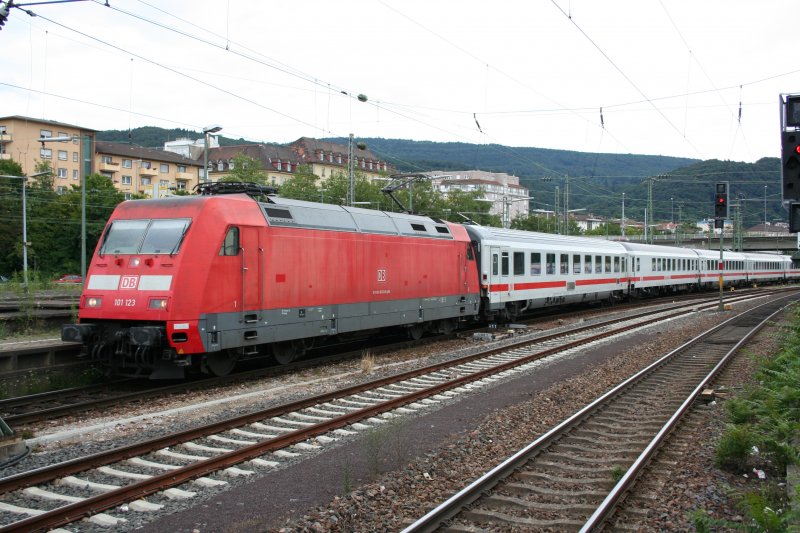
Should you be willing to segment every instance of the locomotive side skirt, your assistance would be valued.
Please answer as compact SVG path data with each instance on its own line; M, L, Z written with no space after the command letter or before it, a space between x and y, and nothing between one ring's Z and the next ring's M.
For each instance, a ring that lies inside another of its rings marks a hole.
M387 327L408 325L438 320L468 318L478 312L478 298L475 293L434 298L414 299L307 307L298 307L247 312L262 317L250 323L242 323L241 313L222 313L202 315L198 325L204 336L204 345L207 352L247 346L340 334Z

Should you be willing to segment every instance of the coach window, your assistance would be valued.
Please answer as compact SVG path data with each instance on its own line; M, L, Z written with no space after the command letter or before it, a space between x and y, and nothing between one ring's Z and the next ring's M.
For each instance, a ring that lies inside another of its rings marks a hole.
M501 252L501 276L509 276L509 252Z
M581 272L581 256L578 254L574 254L573 257L573 273L576 274L580 274Z
M637 257L636 260L636 270L638 273L641 269L641 263L640 259L642 258Z
M620 258L616 256L614 258L614 272L620 272Z
M606 273L610 273L611 271L611 256L605 256L604 271Z
M602 273L602 256L595 256L595 273Z
M569 255L567 254L560 254L560 274L565 275L569 273Z
M524 259L525 255L524 252L514 252L513 260L514 262L513 266L514 270L514 276L525 276L525 270Z
M546 274L555 274L555 266L556 258L555 254L549 253L546 256Z
M499 258L498 254L492 254L492 275L496 277L499 273Z
M592 272L592 256L590 255L585 255L584 258L584 273L591 274Z
M541 275L541 253L531 253L530 272L531 275Z
M230 227L226 235L220 250L219 255L224 256L235 256L239 254L239 227Z

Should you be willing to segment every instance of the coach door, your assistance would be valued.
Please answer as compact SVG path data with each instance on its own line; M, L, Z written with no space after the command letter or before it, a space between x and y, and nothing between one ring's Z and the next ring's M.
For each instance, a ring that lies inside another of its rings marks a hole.
M259 239L260 233L259 228L254 227L240 226L241 268L241 299L243 303L242 318L245 323L251 323L258 322L263 305L263 281L262 277L263 265L263 251Z
M490 278L489 289L491 302L506 302L511 300L510 295L511 290L509 273L510 263L510 253L508 248L494 247L490 247Z

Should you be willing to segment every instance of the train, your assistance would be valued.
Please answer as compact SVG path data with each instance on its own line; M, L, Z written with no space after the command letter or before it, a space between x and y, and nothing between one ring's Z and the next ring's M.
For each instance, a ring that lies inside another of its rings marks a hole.
M118 205L108 220L89 265L79 304L78 322L61 326L62 341L81 343L83 354L117 375L177 380L196 373L224 376L243 360L269 357L285 365L323 343L395 328L417 339L430 332L449 333L470 322L508 322L533 309L585 302L611 302L627 298L713 287L722 278L725 285L790 282L800 277L800 269L785 255L724 252L724 265L719 264L718 252L556 235L449 222L433 217L295 200L234 187L203 189L203 194L148 200L129 200Z

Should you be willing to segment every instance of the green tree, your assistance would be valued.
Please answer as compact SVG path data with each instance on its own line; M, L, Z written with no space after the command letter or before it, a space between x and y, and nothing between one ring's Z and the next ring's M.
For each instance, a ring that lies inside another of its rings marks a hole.
M319 178L311 172L310 166L305 165L299 165L290 179L279 188L279 195L283 197L301 200L312 201L321 201L322 195L317 187L316 183Z
M0 274L9 275L13 272L21 270L22 264L22 202L21 198L23 179L0 178L0 219L4 228L0 235ZM23 176L23 170L20 164L15 161L10 160L0 160L0 175L17 176Z
M42 216L43 224L34 244L42 270L55 273L79 272L81 261L81 185L72 185L71 190L55 198L47 209L47 216ZM92 174L86 177L86 246L88 263L107 222L115 207L124 200L124 194L117 190L110 179L99 174ZM59 226L59 231L52 231L55 225Z
M267 175L263 170L260 160L248 156L240 152L233 157L233 167L227 175L219 181L236 182L250 182L262 184L266 184L267 180Z
M490 214L491 203L483 200L483 191L463 191L458 189L454 189L448 192L446 199L443 199L440 204L443 217L458 222L462 221L462 216L482 225L498 227L502 226L502 222L500 216ZM448 212L444 210L451 210Z

